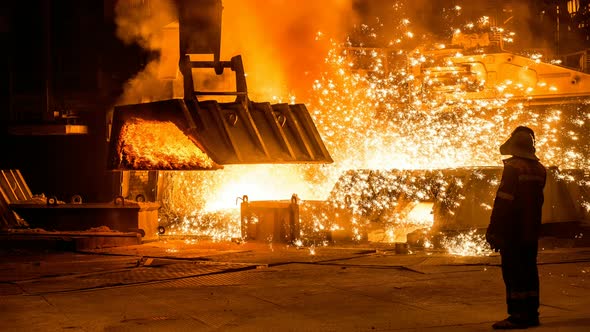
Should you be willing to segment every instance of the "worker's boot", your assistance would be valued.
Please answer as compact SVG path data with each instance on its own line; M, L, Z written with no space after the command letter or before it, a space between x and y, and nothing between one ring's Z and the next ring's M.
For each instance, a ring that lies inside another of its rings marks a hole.
M538 317L528 318L520 318L513 316L511 316L503 320L497 322L492 325L492 329L500 329L504 330L515 329L525 329L529 327L539 326L540 324Z

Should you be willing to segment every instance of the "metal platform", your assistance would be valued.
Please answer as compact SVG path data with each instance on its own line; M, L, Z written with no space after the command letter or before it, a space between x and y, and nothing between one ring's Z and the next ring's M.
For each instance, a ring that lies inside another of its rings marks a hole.
M158 215L159 203L143 202L127 202L116 205L112 203L56 204L37 204L24 202L10 204L10 208L16 212L25 219L31 228L39 228L49 231L84 231L94 228L107 227L111 230L122 232L134 232L142 235L144 240L150 240L157 239Z
M73 231L44 231L37 229L17 229L8 231L0 232L0 249L22 249L36 251L76 251L123 246L138 245L142 243L141 235L136 232L106 232L84 231L75 232Z

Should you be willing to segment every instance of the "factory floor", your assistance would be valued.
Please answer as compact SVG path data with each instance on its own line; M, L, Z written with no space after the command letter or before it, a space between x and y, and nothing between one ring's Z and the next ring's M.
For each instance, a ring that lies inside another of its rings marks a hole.
M471 257L454 256L440 251L411 249L407 254L386 245L363 244L339 246L296 247L273 243L218 243L194 240L164 240L138 245L83 251L37 251L29 249L3 249L0 253L0 322L2 331L320 331L490 331L492 322L505 318L505 300L498 255ZM578 248L542 248L538 256L541 285L541 326L530 329L536 331L590 331L590 247Z

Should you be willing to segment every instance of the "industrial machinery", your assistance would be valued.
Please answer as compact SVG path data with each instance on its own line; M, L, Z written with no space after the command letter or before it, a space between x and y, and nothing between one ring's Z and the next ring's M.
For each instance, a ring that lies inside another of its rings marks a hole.
M457 98L470 100L489 101L506 98L511 103L523 103L527 105L561 105L567 103L579 103L581 98L590 96L590 75L578 71L503 51L491 53L466 55L455 49L443 50L426 54L434 59L433 64L411 68L419 73L421 87L429 92L439 94L443 102L449 103L458 102Z
M477 47L465 47L465 43L458 42L446 47L419 48L405 54L393 49L351 47L343 50L353 65L352 69L366 75L378 76L376 81L389 82L380 78L390 75L406 75L393 89L398 89L393 94L398 110L409 108L427 110L443 106L460 105L459 109L475 105L488 109L518 106L526 108L528 112L536 112L545 107L563 106L565 117L569 117L568 112L583 112L583 106L590 95L590 74L544 61L538 55L527 57L504 50L499 43L490 43L488 38L473 36L469 44ZM429 234L461 232L475 228L484 233L488 224L495 195L502 171L500 166L419 170L389 169L358 169L345 172L336 183L328 200L333 207L346 207L351 211L345 220L335 220L338 226L356 223L357 233L349 233L349 237L364 238L371 223L402 228L415 209L426 209L428 221L423 224L415 223L416 228L429 228ZM590 198L590 191L587 185L589 176L585 169L560 169L549 165L543 212L543 234L547 236L564 236L572 239L580 234L590 221L587 203ZM584 143L580 143L581 153L589 153Z
M540 53L524 56L503 49L501 37L491 38L486 34L470 34L455 37L450 45L438 44L428 47L420 47L407 52L391 47L349 47L343 48L343 52L348 57L353 69L362 73L385 76L400 71L411 76L400 95L406 96L405 101L411 103L417 98L427 99L431 102L450 104L467 100L483 103L503 100L502 105L511 105L521 103L526 106L533 105L561 105L571 103L580 103L581 99L590 97L590 75L576 69L559 65L560 61L547 62ZM432 107L432 103L425 103L426 107ZM378 62L381 66L374 66Z
M339 179L327 200L332 209L347 209L349 214L339 213L340 217L331 221L339 226L351 227L351 220L356 218L358 239L366 235L366 229L371 223L397 227L412 226L407 233L422 228L429 228L429 233L452 233L475 229L485 232L490 220L491 210L502 172L502 167L468 167L427 170L352 170L345 173ZM568 237L573 239L590 220L590 213L582 204L590 198L590 190L577 182L567 181L568 178L576 178L581 183L588 181L589 175L581 170L560 170L552 166L548 170L547 183L545 189L545 203L543 207L542 228L543 235ZM426 209L423 216L428 220L408 220L415 209Z
M298 225L307 240L315 236L336 241L365 240L381 240L371 234L383 235L383 241L421 243L440 234L454 235L473 230L482 235L489 223L493 203L502 172L499 165L436 169L354 169L343 173L335 184L329 196L323 201L302 201L295 205L287 200L242 202L242 236L253 238L254 228L264 237L272 232L275 239L294 241L294 236L285 230L293 229L293 206L297 207ZM573 69L541 61L538 57L526 57L506 51L497 45L478 50L452 45L448 48L418 49L400 56L397 49L350 47L343 49L353 70L362 75L373 76L378 84L389 84L391 75L405 75L413 78L388 89L400 89L394 97L406 103L397 103L396 112L404 112L406 108L421 107L428 109L446 105L474 103L491 107L511 107L518 104L528 107L529 112L545 107L568 105L574 108L590 95L590 75ZM560 169L549 164L542 221L542 236L578 238L590 221L590 213L584 204L590 200L589 173L580 169ZM323 225L321 229L313 226L316 222ZM385 235L387 229L393 230L389 236ZM470 41L479 47L481 43ZM414 103L419 98L424 102Z
M304 105L256 103L249 100L241 57L237 56L228 61L220 61L221 1L203 1L197 6L179 1L180 67L184 80L184 99L173 99L141 104L119 106L115 108L111 138L109 168L115 170L144 169L215 169L227 164L272 163L326 163L332 161ZM357 239L366 238L366 226L372 222L403 223L417 207L429 209L432 222L422 226L432 226L432 232L450 232L471 229L486 229L494 196L501 174L501 168L489 166L426 170L354 170L342 175L326 202L304 202L297 217L293 216L294 201L242 202L242 237L254 237L254 219L264 220L256 228L258 237L272 234L275 239L297 240L299 227L308 229L310 222L296 220L306 215L306 206L315 208L318 215L328 216L326 228L345 234L342 238ZM380 54L386 75L401 68L414 78L399 86L407 104L415 105L415 97L429 100L422 106L449 105L467 100L492 105L500 99L502 106L518 103L528 106L575 104L590 95L590 75L578 71L503 50L500 44L491 43L482 48L480 42L471 42L476 48L455 44L447 48L417 49L400 58L396 52L386 49L348 49L349 54ZM587 188L564 180L568 175L583 180L589 176L580 170L561 170L551 168L548 178L543 223L557 235L554 225L558 223L566 236L573 236L580 224L589 220L588 211L579 204L590 197ZM139 141L154 141L154 145L140 151L127 133L137 131L132 126L152 121L160 129L170 122L200 151L183 161L160 153L146 159L141 155L149 151L170 146L160 139L146 140L139 136ZM236 91L194 91L193 68L212 69L218 75L228 68L235 72ZM235 96L235 102L223 103L213 100L202 100L204 96ZM192 55L211 54L213 61L193 61ZM365 68L357 67L372 75L377 75L370 66Z
M118 171L129 170L214 170L229 164L303 163L330 163L332 160L304 104L271 104L267 102L253 102L249 98L241 55L235 56L229 61L222 61L220 57L222 0L205 0L199 1L177 0L177 4L179 52L175 60L183 77L184 99L173 98L144 103L116 106L113 113L109 143L108 170ZM31 226L64 231L73 230L79 231L94 227L105 226L118 231L138 231L147 240L157 236L159 203L146 201L146 197L141 193L134 199L126 200L120 195L111 203L82 203L82 199L68 203L61 202L56 198L42 202L18 202L11 205L13 210L26 217ZM205 69L220 75L227 69L235 73L236 91L195 91L194 75L196 69ZM234 99L229 102L220 102L221 97Z
M193 170L216 169L228 164L303 163L330 163L332 160L320 136L306 107L302 104L271 104L267 102L254 102L249 99L241 55L235 56L229 61L220 61L222 0L188 1L176 1L178 8L180 47L179 67L184 79L184 98L129 105L115 106L110 137L108 168L112 170ZM220 76L226 68L235 72L236 91L195 91L194 69L210 69ZM234 102L221 102L209 98L235 96ZM194 59L209 56L211 60L203 61Z

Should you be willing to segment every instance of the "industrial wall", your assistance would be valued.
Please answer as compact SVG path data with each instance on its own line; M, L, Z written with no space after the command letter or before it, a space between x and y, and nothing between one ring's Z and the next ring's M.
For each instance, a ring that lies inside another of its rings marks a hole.
M20 169L34 194L56 195L60 200L70 201L70 196L80 194L86 202L112 200L120 191L120 174L106 171L108 115L122 94L125 83L145 66L149 57L158 56L145 51L137 44L126 44L117 37L115 17L116 0L96 1L84 1L66 0L21 1L9 0L0 4L0 42L4 46L0 56L0 168ZM86 132L82 134L65 134L67 126L72 124L79 125Z

